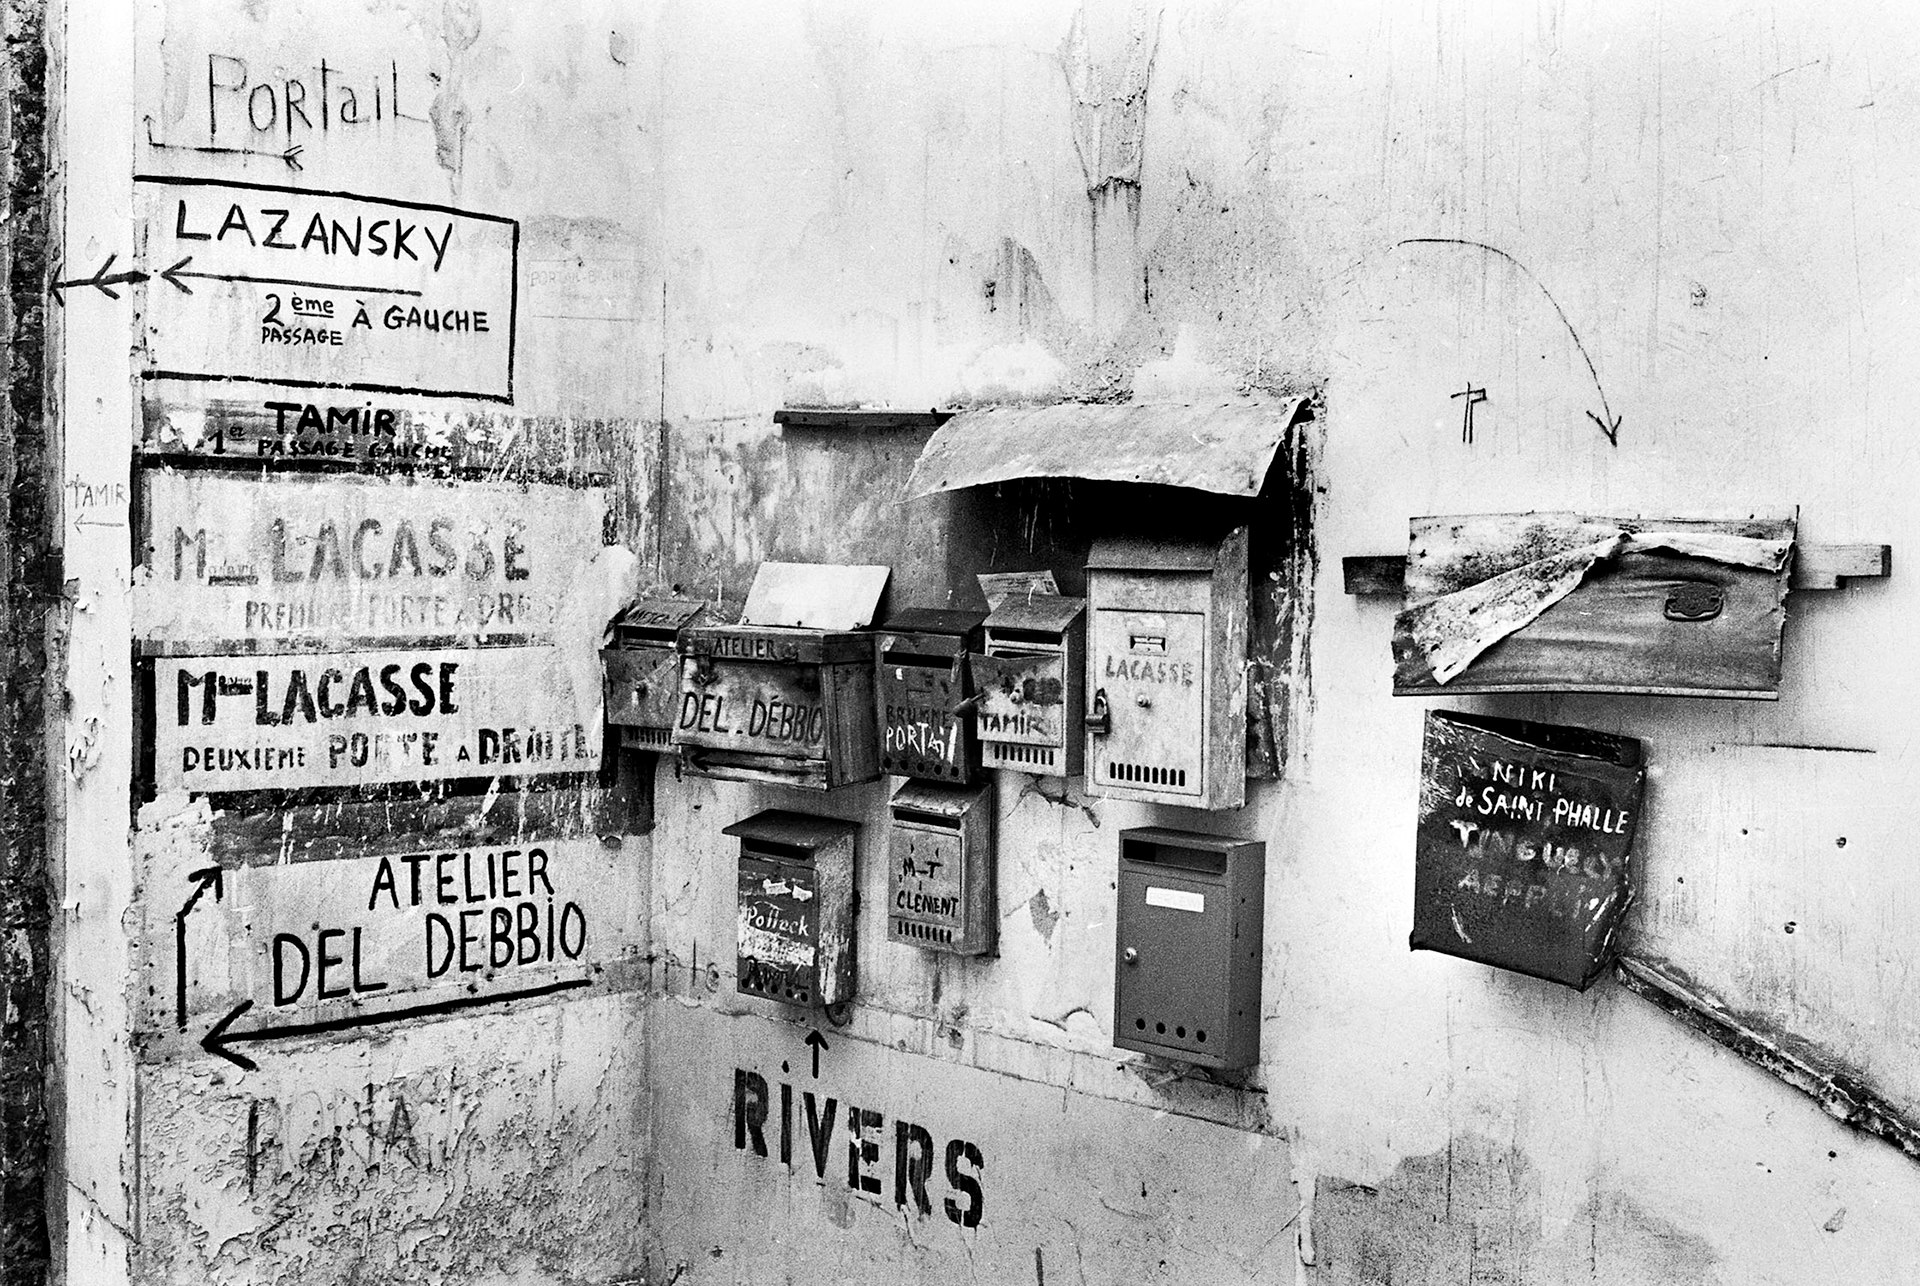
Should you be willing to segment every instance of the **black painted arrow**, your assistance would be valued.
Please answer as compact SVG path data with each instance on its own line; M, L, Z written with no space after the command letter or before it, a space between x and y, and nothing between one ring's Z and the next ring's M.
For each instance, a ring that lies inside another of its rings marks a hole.
M812 1048L812 1078L817 1079L819 1075L820 1056L821 1052L829 1048L828 1042L817 1029L810 1031L804 1042Z
M109 269L117 258L116 254L110 254L93 276L50 283L50 288L57 303L64 305L63 290L75 287L94 287L110 298L119 299L120 293L110 288L115 285L147 281L150 274L137 270L130 270L109 274Z
M184 280L189 278L223 282L240 282L337 291L355 294L379 294L421 297L422 290L407 288L349 284L312 280L270 277L236 273L211 273L186 270L194 259L189 254L157 275L185 293L194 293Z
M234 1023L253 1008L252 1000L243 1000L212 1026L199 1043L204 1050L250 1071L258 1067L254 1060L228 1047L241 1043L259 1042L340 1031L512 1001L535 998L591 985L591 979L580 978L516 990L471 995L404 1008L356 1014L336 1019L231 1032Z
M223 900L224 885L222 868L215 866L189 872L189 878L195 885L194 890L176 914L176 1022L179 1030L185 1030L187 1023L187 1004L188 970L186 935L186 922L188 916L209 887L213 889L215 902Z

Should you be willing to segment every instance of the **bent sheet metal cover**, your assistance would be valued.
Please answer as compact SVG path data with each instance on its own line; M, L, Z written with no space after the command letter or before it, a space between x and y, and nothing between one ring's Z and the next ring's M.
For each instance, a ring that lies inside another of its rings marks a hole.
M1433 950L1528 974L1583 990L1599 975L1613 954L1615 933L1633 896L1630 849L1639 816L1644 777L1638 740L1580 729L1435 710L1426 716L1416 847L1416 901L1410 949Z
M964 412L947 421L928 442L914 468L908 493L917 496L1021 478L1067 477L1176 486L1227 495L1253 497L1260 492L1281 440L1300 412L1304 399L1263 402L1233 399L1191 403L1111 404L1067 403L1033 407L1003 407Z

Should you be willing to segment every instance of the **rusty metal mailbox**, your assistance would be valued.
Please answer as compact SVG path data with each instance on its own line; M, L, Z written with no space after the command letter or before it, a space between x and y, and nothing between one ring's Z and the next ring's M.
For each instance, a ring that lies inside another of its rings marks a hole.
M910 780L895 793L891 806L888 940L956 954L977 955L992 950L997 924L994 884L993 829L993 794L991 786L944 786Z
M679 700L679 659L676 643L678 631L697 620L705 605L693 599L644 599L627 609L614 623L612 645L602 650L606 679L606 721L616 729L622 748L657 751L670 749L671 733Z
M1634 892L1630 853L1645 783L1638 740L1582 729L1434 710L1426 715L1417 834L1413 949L1438 951L1584 989L1605 970L1614 952L1614 937Z
M1120 834L1114 1037L1115 1046L1215 1068L1244 1068L1259 1061L1265 846L1260 842L1156 828L1133 828Z
M880 774L876 735L874 634L861 628L871 621L885 586L887 568L767 563L759 569L740 625L690 627L679 632L679 697L672 737L689 769L703 775L734 780L770 782L823 790L876 779Z
M1087 784L1089 792L1110 797L1215 809L1241 806L1245 801L1246 667L1248 612L1247 529L1241 526L1217 543L1186 543L1141 539L1096 540L1088 559Z
M1005 599L990 612L985 622L983 653L972 658L970 668L977 699L976 716L984 766L1066 778L1082 771L1084 700L1084 598L1052 595L1018 595Z
M877 687L881 765L885 772L939 782L966 783L975 780L981 764L970 702L969 654L979 650L985 613L950 609L914 608L898 612L879 628Z
M781 810L766 810L724 828L723 833L740 838L738 871L737 991L797 1006L827 1007L851 1000L855 987L854 920L857 823Z

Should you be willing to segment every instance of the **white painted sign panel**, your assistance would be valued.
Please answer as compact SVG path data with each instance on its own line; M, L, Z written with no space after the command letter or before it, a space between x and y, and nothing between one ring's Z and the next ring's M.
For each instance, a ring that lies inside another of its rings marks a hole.
M281 186L149 174L135 177L136 200L146 232L145 376L513 401L518 223L512 219L445 206Z
M237 1050L283 1033L360 1025L383 1015L397 1018L447 1007L465 1008L585 986L603 969L636 950L637 910L629 898L630 874L620 870L619 849L589 837L562 839L532 837L501 845L448 845L415 851L387 851L346 859L250 866L195 873L203 888L188 901L178 930L169 916L150 948L155 969L166 969L151 989L154 1026L190 1030L196 1041L212 1019L234 1014L214 1041Z
M588 668L577 682L554 648L507 647L464 649L387 649L283 656L162 658L154 663L155 782L158 790L227 791L335 786L596 771L600 765L602 705L598 666Z
M531 644L551 641L561 604L600 548L607 503L606 490L491 481L453 481L390 476L275 475L265 479L201 471L149 470L144 475L144 568L135 585L136 633L148 654L270 653L319 648Z

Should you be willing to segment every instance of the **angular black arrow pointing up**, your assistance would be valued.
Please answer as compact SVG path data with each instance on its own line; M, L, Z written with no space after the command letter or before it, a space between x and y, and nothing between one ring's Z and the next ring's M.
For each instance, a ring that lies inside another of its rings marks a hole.
M547 995L590 986L591 978L579 978L515 990L468 995L406 1008L360 1013L337 1019L232 1032L233 1024L253 1008L252 1000L243 1000L213 1025L200 1041L201 1048L246 1070L255 1070L257 1063L229 1046L346 1030Z
M812 1048L812 1078L817 1079L819 1075L820 1056L821 1052L829 1048L828 1043L818 1030L814 1029L809 1032L804 1042Z
M186 933L187 917L210 886L216 902L222 901L224 889L222 868L214 866L190 872L189 877L195 884L194 890L176 914L176 1022L179 1029L184 1031L187 1024L187 1005L188 971Z

